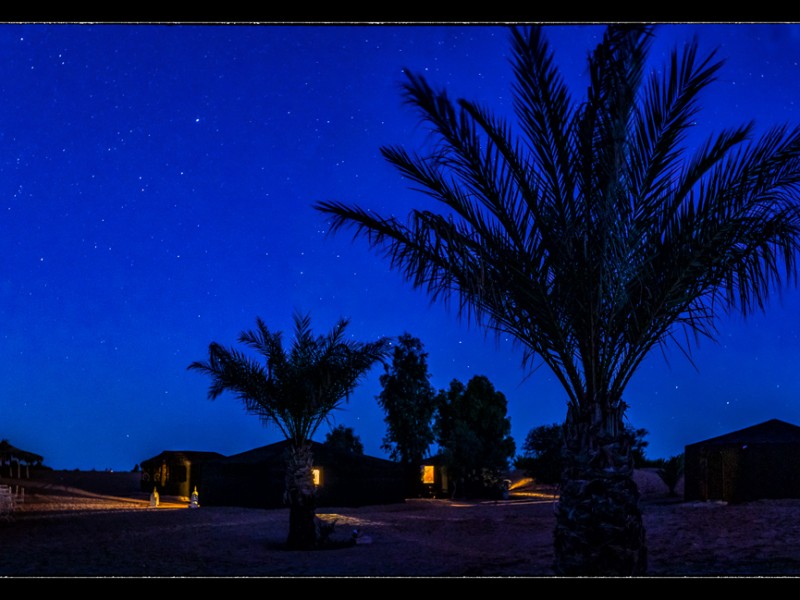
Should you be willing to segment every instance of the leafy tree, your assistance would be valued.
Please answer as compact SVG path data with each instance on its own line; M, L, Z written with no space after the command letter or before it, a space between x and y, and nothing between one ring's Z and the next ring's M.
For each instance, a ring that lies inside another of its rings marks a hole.
M353 428L339 425L326 434L325 445L347 453L363 455L364 451L363 445L359 437L354 432Z
M436 392L431 384L427 363L427 356L419 339L405 332L398 339L398 343L394 346L391 364L383 366L385 371L380 378L382 389L376 400L384 411L387 432L383 439L382 448L389 452L390 458L404 465L409 488L415 496L419 493L421 484L420 475L421 464L434 438L432 424L435 411L434 397Z
M286 498L290 508L290 522L287 544L290 549L310 549L316 544L317 536L315 521L315 489L313 485L311 439L322 422L346 400L374 363L381 360L387 352L388 340L383 338L367 343L355 342L346 338L347 319L340 319L327 335L312 335L310 317L296 314L294 318L294 339L289 349L284 347L282 332L271 332L261 318L256 319L256 329L241 332L238 341L256 352L262 360L256 360L233 348L226 348L215 342L210 343L208 360L192 362L188 368L209 375L212 380L208 393L209 399L216 399L226 391L232 393L243 402L246 410L260 418L265 425L275 425L290 443L287 459Z
M622 394L641 363L654 347L674 342L690 356L679 335L715 338L717 317L729 311L763 309L769 296L786 281L795 282L800 234L800 212L797 207L800 143L800 128L775 127L756 137L752 124L724 130L688 153L684 147L688 130L697 128L700 93L715 80L722 63L712 54L700 57L696 39L673 51L664 67L646 78L645 69L654 31L650 25L611 24L588 57L586 96L575 102L558 69L542 26L511 27L514 125L474 102L452 99L415 73L406 72L405 99L431 128L432 151L411 153L400 147L384 147L381 153L413 186L441 204L442 210L413 210L407 221L338 202L319 202L315 207L330 218L330 232L350 226L415 286L426 289L434 299L455 297L460 314L519 342L528 368L541 359L561 383L567 396L565 461L554 529L554 569L557 575L634 575L646 573L646 538L633 471L631 441L622 425L626 409Z
M451 381L449 389L440 391L436 397L437 412L434 426L441 453L448 470L448 477L456 482L456 494L465 497L484 496L488 493L498 491L503 472L507 470L515 451L515 443L510 434L511 424L507 414L507 402L505 396L496 390L487 377L480 375L470 379L466 386L458 380Z
M544 425L533 428L528 433L522 448L522 455L518 457L515 463L517 467L522 469L530 476L541 483L554 484L560 481L562 470L563 424L554 423L549 425Z

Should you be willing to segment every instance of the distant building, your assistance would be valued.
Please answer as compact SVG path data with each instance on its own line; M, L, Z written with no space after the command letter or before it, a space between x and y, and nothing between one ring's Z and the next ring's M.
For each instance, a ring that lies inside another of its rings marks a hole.
M162 495L172 495L189 498L195 486L201 486L203 481L203 466L208 460L225 457L221 454L216 452L194 451L163 451L158 455L141 462L141 491L151 492L155 489Z
M733 503L761 499L800 498L800 427L775 419L720 436L685 446L684 459L684 500L689 501L720 500Z
M43 457L35 453L22 450L13 446L6 439L0 440L0 467L7 467L8 477L14 478L14 467L16 467L16 478L22 478L21 464L25 462L25 477L30 478L30 465L38 467L42 465ZM6 473L5 469L0 469L0 477Z
M289 445L286 440L227 457L216 458L203 463L203 485L198 487L199 499L204 506L234 506L264 508L285 507L284 498L286 470L286 455ZM311 442L315 482L317 486L317 505L321 507L347 506L351 507L404 502L406 497L402 468L400 464L384 459L335 449L317 442Z

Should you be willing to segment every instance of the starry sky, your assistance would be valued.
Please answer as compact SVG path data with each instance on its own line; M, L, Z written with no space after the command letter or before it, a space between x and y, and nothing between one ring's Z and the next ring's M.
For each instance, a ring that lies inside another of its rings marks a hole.
M405 283L383 258L346 232L330 235L325 217L311 206L321 200L338 200L401 216L424 201L379 154L380 146L398 144L413 150L425 142L426 132L400 95L404 67L425 75L433 84L511 115L508 31L501 24L223 24L2 23L0 35L0 438L39 455L54 469L129 469L164 450L205 450L230 455L280 440L278 428L266 427L231 395L207 400L208 377L186 369L192 361L205 359L210 341L230 345L261 316L270 328L291 334L294 312L310 313L315 333L327 332L340 317L350 318L349 333L360 341L409 333L423 341L435 389L485 374L506 398L518 451L531 428L564 420L567 398L545 366L531 373L521 367L522 352L507 339L497 340ZM775 418L800 425L800 290L789 289L773 300L766 315L722 317L717 341L702 340L693 352L694 367L676 348L651 353L625 393L630 424L647 430L649 459L681 454L685 445ZM662 66L670 49L697 36L702 51L716 50L727 61L716 82L704 94L692 144L725 127L755 120L757 130L800 119L800 24L660 24L651 53L654 68ZM354 428L369 455L387 457L380 447L386 428L376 399L382 367L376 366L347 402L316 435L318 442L336 424ZM577 97L585 89L585 58L603 31L596 25L549 25L548 34L565 78Z

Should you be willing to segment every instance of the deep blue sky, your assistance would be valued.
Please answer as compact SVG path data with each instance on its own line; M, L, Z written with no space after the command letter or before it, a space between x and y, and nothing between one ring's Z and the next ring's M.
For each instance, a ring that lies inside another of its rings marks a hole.
M545 366L527 378L517 349L459 321L453 311L435 304L388 269L387 262L345 233L330 237L324 217L311 208L317 200L342 200L399 216L423 201L379 155L381 145L420 146L426 134L398 93L404 67L422 73L454 95L482 101L504 114L511 109L507 30L494 25L218 25L0 24L0 408L0 438L45 457L45 464L57 469L128 469L163 450L208 450L230 455L281 439L277 428L266 427L230 395L207 400L208 378L185 367L205 357L211 340L229 345L260 316L274 329L291 333L293 312L309 312L316 332L326 332L340 316L351 318L350 332L359 341L409 332L423 340L435 388L482 373L505 395L518 450L530 428L563 420L567 399ZM722 319L718 343L703 341L693 354L697 370L676 350L651 355L625 393L631 425L648 429L649 458L667 457L682 452L685 445L776 417L800 425L800 289L773 300L767 316ZM663 64L668 49L697 35L703 50L718 49L727 66L705 95L697 121L698 140L722 128L755 119L758 129L800 119L800 25L660 25L651 56L655 66ZM369 454L380 456L385 426L376 398L382 369L377 366L331 423L353 427ZM598 40L599 26L548 27L558 62L577 96L583 92L586 54Z

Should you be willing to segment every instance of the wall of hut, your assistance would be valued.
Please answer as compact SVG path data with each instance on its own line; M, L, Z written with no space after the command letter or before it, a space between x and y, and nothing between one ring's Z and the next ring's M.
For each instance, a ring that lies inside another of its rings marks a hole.
M202 504L209 506L239 506L259 508L278 508L286 506L284 502L286 463L284 441L230 457L210 461L205 464L203 485L198 491ZM355 506L404 502L406 495L402 469L399 464L375 457L335 451L321 444L312 443L313 468L319 469L320 483L317 489L317 505L321 507Z
M733 503L764 499L800 498L800 443L743 443L725 444L696 444L685 447L684 498L688 501L700 501L719 500Z

